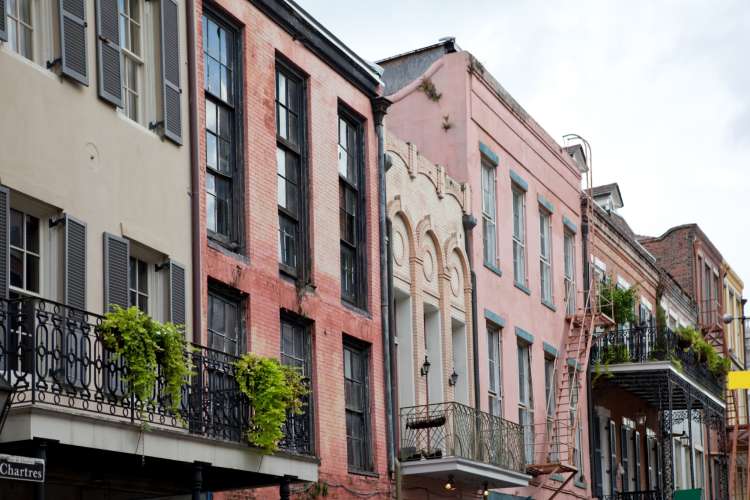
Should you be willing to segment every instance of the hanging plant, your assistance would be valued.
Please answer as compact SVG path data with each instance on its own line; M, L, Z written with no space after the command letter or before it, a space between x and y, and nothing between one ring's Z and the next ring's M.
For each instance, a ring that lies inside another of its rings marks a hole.
M252 409L252 414L247 432L247 440L268 454L277 450L279 441L283 438L282 428L288 414L302 414L302 398L308 393L298 370L281 364L278 360L247 353L236 362L236 371L235 376L241 392L248 398Z
M181 404L182 387L191 373L191 363L188 355L188 346L181 328L171 323L162 324L154 320L136 307L123 308L115 305L112 310L106 314L99 328L104 346L114 353L115 360L122 358L125 363L126 371L124 376L129 392L144 404L152 401L159 367L164 378L164 395L168 397L170 410L177 414Z

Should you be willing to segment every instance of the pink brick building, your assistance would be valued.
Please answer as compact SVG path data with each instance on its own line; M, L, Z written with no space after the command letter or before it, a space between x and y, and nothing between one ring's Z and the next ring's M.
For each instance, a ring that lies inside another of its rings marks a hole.
M566 306L575 312L575 285L582 285L580 201L581 167L496 81L470 53L459 49L451 39L432 46L382 60L387 97L393 102L386 121L389 132L417 147L424 156L443 167L451 177L470 186L471 198L465 210L474 216L476 227L468 220L469 257L476 277L476 351L478 383L472 386L471 403L482 412L524 425L526 434L520 450L505 450L526 463L538 461L535 435L554 414L555 405L547 406L550 389L556 389L553 366L568 371L564 342L567 337ZM575 458L579 471L557 498L590 498L587 426L582 418ZM542 476L532 479L528 487L506 482L502 494L546 498L559 488L558 476ZM480 489L492 474L464 473L458 470L438 473L435 485L449 480L465 484L465 490ZM580 415L586 415L585 398L580 397ZM569 289L571 301L565 301Z

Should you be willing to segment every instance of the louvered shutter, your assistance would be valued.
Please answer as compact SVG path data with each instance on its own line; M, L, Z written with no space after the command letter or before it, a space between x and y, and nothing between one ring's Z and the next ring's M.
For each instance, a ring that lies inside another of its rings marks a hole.
M7 188L0 186L0 298L8 298L10 269L9 268L9 256L10 252L9 248L10 214L10 193Z
M86 309L86 224L66 214L64 225L65 230L64 247L64 301L66 305L84 310Z
M621 460L623 469L622 482L622 491L626 492L630 490L629 485L629 443L628 436L629 430L624 424L621 428Z
M609 449L610 453L609 462L610 486L610 491L612 495L616 491L617 463L617 452L616 448L617 442L616 425L614 421L610 419L608 427L609 433Z
M117 106L122 108L121 56L120 45L119 19L118 0L96 0L97 36L98 80L99 96Z
M88 87L87 33L86 6L86 0L59 0L60 16L61 51L61 69L63 74Z
M603 488L602 481L602 466L603 462L601 441L602 441L600 426L601 421L599 416L596 416L594 420L594 425L592 431L592 439L594 451L593 478L593 494L600 497L603 495L602 488Z
M0 0L0 40L7 41L7 27L6 6L6 0Z
M169 304L170 308L169 321L175 324L184 325L186 318L186 297L185 270L184 266L170 259L169 266L169 281L170 297Z
M164 133L167 138L178 144L182 144L181 100L179 34L179 14L178 3L174 0L161 0L161 49L163 97L163 111Z
M656 452L652 453L655 448L654 439L647 436L646 441L646 456L645 454L647 476L646 477L647 482L646 485L648 490L652 490L656 488L656 485L653 484L653 477L654 467L653 458Z
M634 446L634 458L635 471L634 478L634 491L640 490L641 480L641 444L640 433L637 431L635 431L633 440Z
M112 305L116 305L127 308L129 304L128 295L128 283L129 275L128 271L129 261L129 242L125 239L109 233L104 233L104 311L110 311Z

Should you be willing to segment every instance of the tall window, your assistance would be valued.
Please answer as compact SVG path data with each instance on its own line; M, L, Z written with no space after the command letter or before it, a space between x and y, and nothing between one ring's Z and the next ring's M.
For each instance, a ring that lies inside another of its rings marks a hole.
M40 230L39 219L11 208L10 241L10 286L19 291L36 294L40 293Z
M526 272L525 265L526 261L525 250L525 192L519 189L514 186L512 190L513 230L513 256L514 280L517 284L526 285Z
M553 300L552 287L552 256L551 233L551 218L549 212L540 208L539 212L540 234L540 277L541 295L542 301L551 304Z
M575 428L575 440L574 463L578 469L576 476L576 480L583 480L583 452L581 444L582 442L582 431L581 422L579 416L578 408L579 386L577 378L577 371L575 367L569 366L568 373L570 388L570 406L569 425Z
M302 377L309 390L312 373L312 354L309 328L298 320L287 318L282 318L281 325L281 360L282 364L296 368ZM284 429L284 438L280 446L285 450L303 454L309 454L313 451L311 447L312 425L312 414L311 395L309 393L303 397L301 414L288 414Z
M238 69L236 49L236 31L213 17L206 15L203 19L203 26L205 111L206 197L207 227L210 235L231 247L238 247L238 206L237 199L240 185L237 164L237 128L239 109L235 107L238 101L236 97L240 75Z
M241 310L241 300L229 297L225 294L209 289L208 296L208 342L210 348L235 356L240 354Z
M304 190L303 148L306 140L304 114L304 82L296 73L277 62L276 75L276 120L277 142L277 189L279 220L279 261L282 270L295 277L301 277L307 245L304 236L306 226L303 221L306 213Z
M369 359L368 349L357 343L344 341L344 368L345 392L347 451L349 471L368 471L372 470L370 454L369 391L368 371Z
M148 263L134 257L130 257L129 264L129 305L138 307L143 313L148 313L149 286L148 285Z
M483 233L484 257L484 263L492 267L497 267L496 215L496 170L495 166L483 160L482 163L482 176L481 180L482 188L482 211Z
M531 354L530 344L529 344L518 339L518 362L519 384L519 401L518 405L519 413L519 424L523 426L524 438L524 450L527 463L533 463L534 456L534 417L531 371Z
M571 315L575 314L576 308L575 272L575 239L572 233L565 231L564 236L564 278L565 292L566 314Z
M545 355L544 361L545 379L545 399L546 415L547 435L552 436L554 426L555 404L555 400L556 380L554 367L555 363L555 358L549 355ZM550 448L551 459L556 459L558 451L555 441Z
M11 49L29 60L33 60L33 31L34 27L33 18L33 0L8 0L6 3L8 44Z
M500 329L492 323L487 323L488 358L489 378L489 388L488 392L489 404L489 414L496 416L503 416L502 399L502 389L501 340Z
M362 143L361 125L341 112L339 116L338 145L339 195L340 207L340 247L342 296L344 300L361 307L365 306L364 275L364 192L363 163L361 147Z
M143 15L142 2L138 0L119 0L120 40L122 63L123 107L127 116L135 121L141 120L139 108L141 106L143 86L143 68L144 64L143 55Z

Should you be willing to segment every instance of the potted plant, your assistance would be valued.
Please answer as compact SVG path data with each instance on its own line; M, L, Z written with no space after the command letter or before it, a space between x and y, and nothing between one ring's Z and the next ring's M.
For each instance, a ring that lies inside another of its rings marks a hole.
M681 349L685 350L691 347L698 336L696 331L689 327L680 327L675 331L677 343L677 346Z

